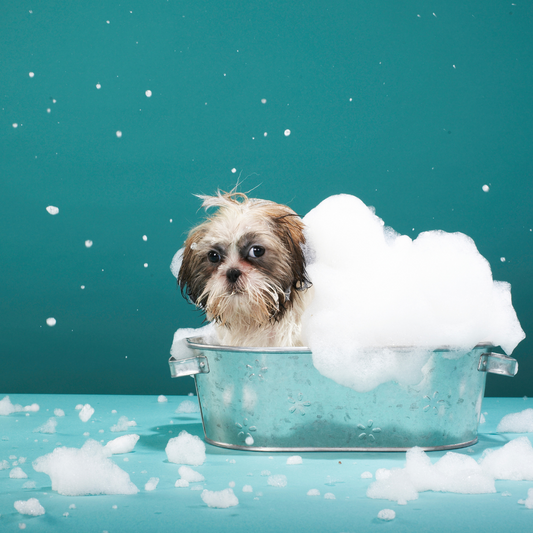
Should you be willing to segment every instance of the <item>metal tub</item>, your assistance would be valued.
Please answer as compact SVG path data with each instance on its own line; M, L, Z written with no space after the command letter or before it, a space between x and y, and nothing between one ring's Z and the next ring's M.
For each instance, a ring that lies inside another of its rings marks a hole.
M491 352L491 346L482 344L469 351L458 352L445 348L435 350L430 357L425 378L419 385L403 386L395 382L387 382L368 392L361 393L340 385L319 373L313 365L311 351L307 348L244 348L203 344L203 338L186 339L191 352L191 358L169 360L172 377L194 375L206 441L215 445L234 449L264 451L399 451L418 446L426 450L443 450L463 447L476 443L487 371L513 377L519 368L516 360L501 354Z

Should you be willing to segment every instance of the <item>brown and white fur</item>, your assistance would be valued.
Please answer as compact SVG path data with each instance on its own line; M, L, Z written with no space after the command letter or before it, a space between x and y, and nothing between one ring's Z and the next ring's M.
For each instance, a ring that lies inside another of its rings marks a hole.
M305 243L302 220L289 207L265 200L248 198L244 193L219 193L215 196L200 196L204 208L218 207L216 213L191 231L184 245L183 258L178 277L178 281L182 294L206 313L207 320L214 322L220 344L235 346L302 346L301 317L311 296L309 281L306 274L304 253L302 247Z

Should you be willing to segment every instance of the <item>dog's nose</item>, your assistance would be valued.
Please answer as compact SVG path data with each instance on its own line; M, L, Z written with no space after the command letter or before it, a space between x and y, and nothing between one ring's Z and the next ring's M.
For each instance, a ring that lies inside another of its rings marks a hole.
M232 283L235 283L240 276L242 272L238 269L229 269L226 274L228 281Z

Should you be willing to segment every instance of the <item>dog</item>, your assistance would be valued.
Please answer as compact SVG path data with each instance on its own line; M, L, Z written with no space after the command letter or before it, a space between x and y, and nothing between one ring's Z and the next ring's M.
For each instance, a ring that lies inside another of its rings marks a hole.
M301 317L311 298L311 284L306 271L304 226L299 216L289 207L266 200L248 198L246 194L233 191L227 193L219 191L215 196L198 196L206 210L214 207L218 208L215 214L191 230L184 244L182 262L177 279L182 295L204 312L208 321L213 321L220 344L232 346L269 347L302 346Z

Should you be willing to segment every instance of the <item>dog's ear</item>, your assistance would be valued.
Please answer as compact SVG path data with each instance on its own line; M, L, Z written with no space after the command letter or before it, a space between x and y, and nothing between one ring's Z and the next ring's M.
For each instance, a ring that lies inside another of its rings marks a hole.
M292 288L299 291L309 288L311 285L306 269L306 262L303 247L305 244L304 225L299 216L292 212L286 213L272 217L274 231L289 253L290 257L290 265L293 282Z
M194 251L198 243L206 235L206 229L203 224L192 230L184 244L182 263L177 278L177 282L183 296L198 307L202 308L202 302L198 302L199 297L203 291L208 278L202 258Z

